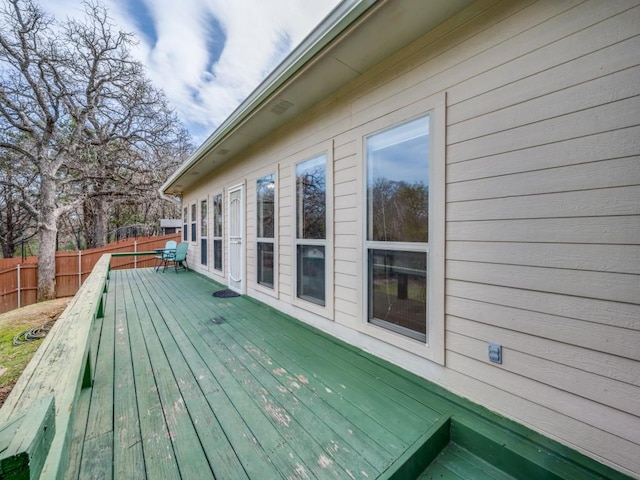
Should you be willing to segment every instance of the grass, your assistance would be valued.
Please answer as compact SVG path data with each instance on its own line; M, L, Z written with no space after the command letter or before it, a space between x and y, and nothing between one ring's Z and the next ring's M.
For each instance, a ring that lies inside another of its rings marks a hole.
M0 315L0 405L2 405L24 369L41 343L42 339L30 341L17 346L12 345L15 336L26 330L44 325L59 316L69 302L69 298L63 298L28 306Z

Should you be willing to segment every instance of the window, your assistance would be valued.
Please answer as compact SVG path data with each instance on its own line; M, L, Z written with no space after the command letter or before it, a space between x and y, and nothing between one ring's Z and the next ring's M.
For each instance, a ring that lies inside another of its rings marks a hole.
M197 232L196 228L197 228L196 224L197 220L196 209L196 205L195 203L191 205L191 242L196 242L196 236Z
M201 265L206 266L208 261L208 218L208 203L206 199L201 201L200 206L200 243Z
M182 236L184 242L188 241L188 207L184 207L183 212L183 223Z
M326 277L325 266L327 229L326 212L326 180L327 176L326 165L326 156L324 154L296 165L296 270L297 274L296 289L296 297L324 306L325 304Z
M214 269L222 271L223 267L223 214L222 207L223 209L222 194L213 195L213 245Z
M271 174L258 179L256 184L257 208L257 280L259 284L272 288L274 288L274 248L275 226L275 175Z
M427 291L429 244L429 172L431 159L430 140L430 116L427 115L365 137L366 161L366 180L367 224L366 242L367 254L367 270L368 322L424 342L427 332Z

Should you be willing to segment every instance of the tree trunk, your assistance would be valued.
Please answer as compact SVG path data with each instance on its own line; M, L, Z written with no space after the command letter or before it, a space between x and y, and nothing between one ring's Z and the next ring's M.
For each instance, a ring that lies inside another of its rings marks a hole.
M2 242L2 252L3 258L12 258L14 255L14 246L13 244L8 242L6 243Z
M37 300L38 302L55 299L55 281L56 275L55 262L57 231L57 222L58 216L55 206L56 181L52 175L43 174L41 183L40 202L40 208L38 226L38 283Z
M108 202L106 197L100 196L101 197L88 198L85 200L83 208L84 226L86 245L87 248L96 248L104 246L106 242L108 223Z
M108 225L108 204L107 197L101 196L93 199L93 221L94 247L101 247L105 245L106 241Z

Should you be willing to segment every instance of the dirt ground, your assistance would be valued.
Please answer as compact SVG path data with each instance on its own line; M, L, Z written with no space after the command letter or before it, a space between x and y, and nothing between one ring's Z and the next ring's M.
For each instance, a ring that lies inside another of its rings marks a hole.
M67 297L23 307L0 315L0 331L2 332L1 341L4 343L11 342L14 334L20 331L40 326L53 319L57 319L64 310L70 301L72 297ZM35 351L36 348L30 348L30 353L23 361L16 363L13 358L9 358L10 354L4 353L0 355L0 406L2 405L13 387L20 371L24 368ZM11 352L10 348L23 348L10 346L5 349L0 349L0 352ZM6 381L5 375L16 378ZM17 372L10 372L16 368L21 369ZM37 346L42 341L37 341ZM7 367L11 362L12 366Z

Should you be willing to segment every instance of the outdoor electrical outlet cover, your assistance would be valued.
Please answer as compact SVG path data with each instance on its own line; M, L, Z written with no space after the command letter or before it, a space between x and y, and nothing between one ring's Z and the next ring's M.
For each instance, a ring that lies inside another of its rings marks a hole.
M489 359L490 361L495 363L502 364L502 346L498 344L493 343L489 343Z

